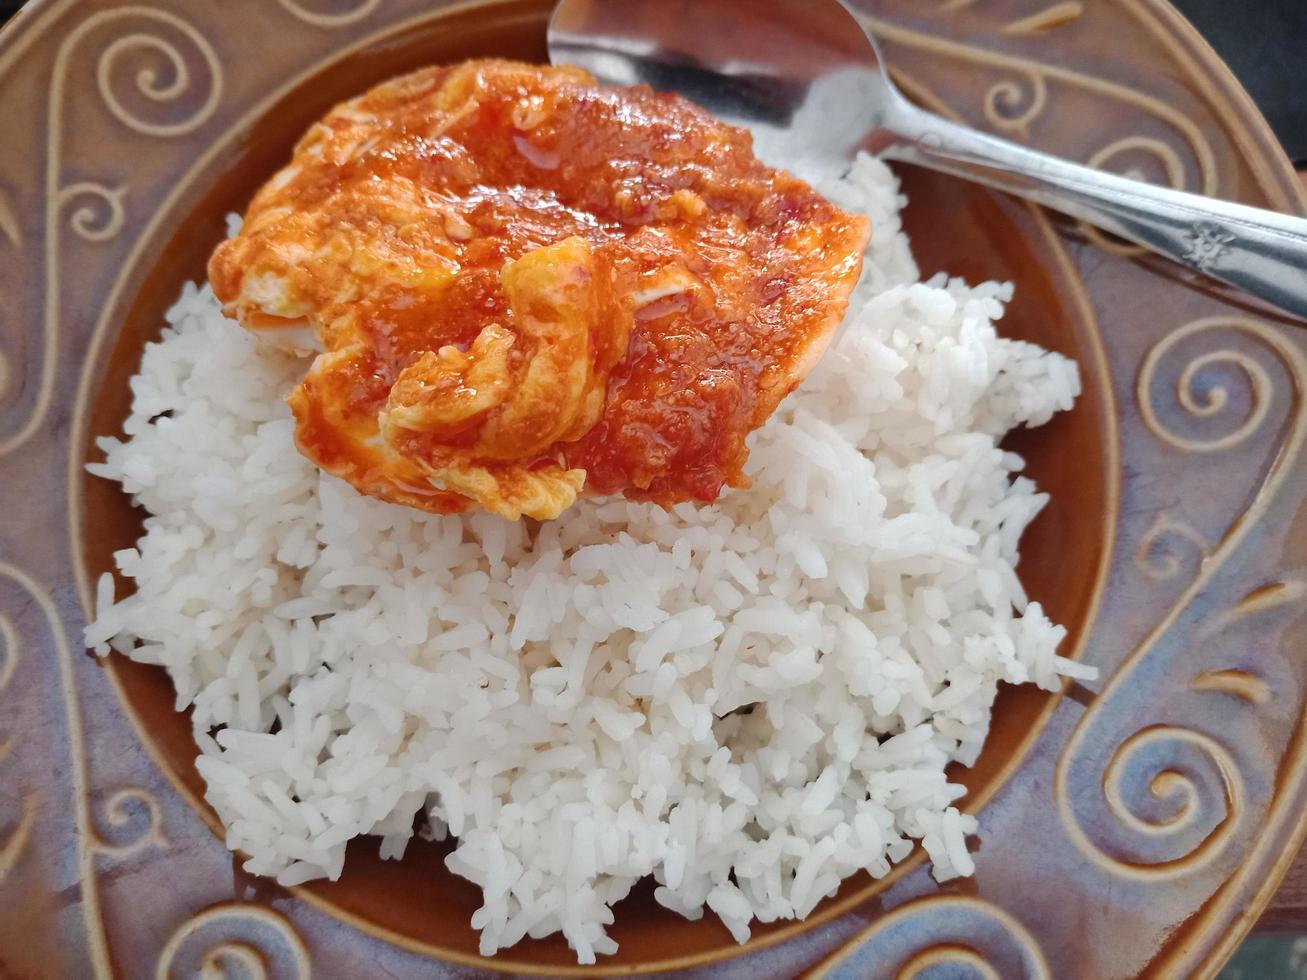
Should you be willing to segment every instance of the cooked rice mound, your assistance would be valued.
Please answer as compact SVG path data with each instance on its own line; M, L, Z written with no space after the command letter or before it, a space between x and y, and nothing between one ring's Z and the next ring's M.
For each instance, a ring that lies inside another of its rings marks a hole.
M340 875L349 839L381 834L383 856L400 858L413 832L458 838L448 867L482 887L485 903L472 918L484 953L561 930L583 963L612 952L612 908L643 875L655 876L659 903L693 918L708 906L742 942L755 919L801 918L859 869L881 877L921 841L940 880L972 872L964 838L978 829L944 770L980 753L999 682L1054 688L1087 670L1055 654L1064 633L1024 593L1015 573L1019 537L1046 501L997 442L1013 426L1043 424L1080 392L1074 362L995 332L1010 287L918 278L899 227L896 182L882 163L864 156L848 179L822 189L838 204L870 216L876 239L847 319L820 367L751 439L750 489L730 492L712 507L661 507L617 499L583 501L555 523L512 522L486 514L436 516L366 498L298 455L284 395L304 371L296 357L267 349L221 314L211 292L188 284L133 381L133 413L91 472L120 483L150 515L138 545L115 556L136 591L116 604L106 575L86 643L166 668L192 718L207 795L249 871L290 884Z

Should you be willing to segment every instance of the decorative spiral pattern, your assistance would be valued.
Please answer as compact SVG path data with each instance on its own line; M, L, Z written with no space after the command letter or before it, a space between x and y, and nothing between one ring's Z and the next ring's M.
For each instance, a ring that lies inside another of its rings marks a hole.
M1231 431L1201 440L1180 434L1161 420L1154 390L1159 367L1171 351L1183 341L1198 334L1211 331L1241 333L1256 340L1285 360L1284 341L1269 328L1257 321L1216 317L1195 321L1170 333L1149 351L1141 367L1137 387L1138 402L1143 420L1153 434L1175 448L1191 452L1211 452L1227 450L1241 444L1260 429L1269 411L1274 391L1270 376L1261 362L1245 351L1229 347L1204 352L1190 359L1180 372L1175 387L1177 403L1188 414L1199 419L1216 419L1224 413L1230 403L1230 392L1221 383L1204 389L1199 383L1205 371L1214 365L1229 365L1238 368L1248 383L1250 404L1245 417Z
M1023 75L1030 83L1029 97L1016 81L1004 81L987 90L982 107L987 121L996 128L1026 136L1025 127L1044 110L1046 85L1068 86L1137 109L1168 126L1182 141L1175 144L1191 151L1194 163L1194 189L1209 196L1217 193L1217 168L1211 141L1201 126L1171 104L1140 88L1072 70L1061 64L1048 63L954 41L945 32L911 31L891 22L859 14L861 21L880 38L941 56L958 58L969 64ZM1103 166L1127 151L1145 152L1159 161L1171 186L1178 189L1186 187L1186 169L1175 149L1164 140L1143 136L1134 136L1114 141L1093 154L1087 162L1092 166ZM1085 9L1081 0L1064 0L1008 23L1001 31L1012 36L1029 36L1057 28L1080 18ZM1112 238L1084 222L1078 222L1080 230L1093 245L1113 255L1132 256L1146 253L1145 249ZM947 0L943 9L954 10L969 6L973 0Z
M1213 859L1228 841L1244 809L1244 787L1236 762L1225 747L1208 735L1176 726L1155 726L1138 731L1120 745L1104 771L1103 790L1109 812L1127 829L1144 837L1173 839L1195 828L1205 806L1201 788L1192 774L1177 768L1175 749L1184 745L1197 749L1206 765L1213 767L1222 784L1224 814L1196 846L1187 847L1180 858L1133 866L1137 873L1169 877L1193 872ZM1156 800L1173 802L1172 812L1163 817L1140 816L1129 799L1125 785L1131 766L1155 745L1165 745L1172 750L1165 767L1154 773L1147 783L1149 792Z
M300 20L318 27L332 28L341 27L359 21L372 13L379 6L380 0L364 0L356 6L346 11L334 13L325 13L308 8L299 0L278 0L281 6Z
M152 846L166 851L170 845L162 827L162 811L158 799L151 793L139 787L127 787L116 790L106 801L104 809L109 826L119 829L127 828L141 821L139 815L130 804L135 804L144 809L146 817L144 829L130 840L120 843L107 842L98 831L93 831L91 845L98 853L116 858L126 857Z
M1135 566L1155 581L1166 581L1175 578L1186 565L1180 545L1188 546L1184 550L1193 552L1193 560L1191 564L1196 565L1208 552L1208 544L1201 534L1190 526L1163 513L1158 515L1149 529L1142 537L1135 556Z
M106 105L116 118L131 129L146 135L173 137L192 131L204 123L217 107L222 91L222 70L212 45L189 23L163 10L141 7L129 7L108 12L121 16L129 14L166 24L187 39L203 61L208 76L207 97L181 120L165 122L149 119L126 105L115 90L114 78L117 67L127 57L153 52L162 58L167 66L166 72L150 64L142 64L135 73L135 90L138 96L155 104L174 103L190 94L194 86L189 60L172 41L159 35L140 32L123 35L108 45L99 57L96 74L100 93Z
M102 49L95 66L99 93L108 110L124 125L143 136L176 137L196 130L211 117L219 104L223 86L223 71L211 43L186 20L166 10L140 5L125 5L96 12L77 24L62 40L54 57L48 99L45 217L46 255L60 256L60 223L65 206L74 198L90 195L100 203L80 207L72 213L71 228L82 240L104 243L119 234L124 226L123 189L112 190L91 180L61 188L65 118L65 90L82 41L107 25L124 20L149 21L183 39L190 50L189 58L172 38L140 31L118 37ZM59 266L57 262L45 270L46 286L39 376L35 380L36 394L28 416L9 436L0 439L0 457L11 452L35 436L45 420L53 400L62 303ZM146 104L132 107L120 95L115 83L129 58L152 54L164 64L139 63L134 76L135 101ZM18 226L0 201L0 232L17 243ZM163 104L181 108L186 113L180 118L157 119L149 114ZM191 61L201 61L208 83L194 80ZM186 100L193 97L199 102L192 106Z
M1116 140L1098 150L1087 159L1087 165L1096 169L1112 170L1116 169L1111 164L1114 159L1128 153L1143 153L1156 159L1166 177L1167 186L1176 189L1183 189L1186 183L1185 167L1175 149L1160 139L1141 136L1133 136Z
M89 242L102 242L114 238L124 226L125 215L122 201L126 188L111 189L95 182L81 182L64 188L57 197L59 206L64 207L80 198L92 198L73 211L69 219L69 224L78 236Z
M1236 761L1227 748L1210 735L1177 725L1155 725L1139 730L1122 741L1103 766L1101 784L1107 820L1082 820L1087 801L1069 799L1065 753L1059 763L1057 797L1065 828L1076 847L1102 869L1124 878L1152 881L1170 880L1197 874L1223 852L1246 813L1244 784ZM1090 749L1090 758L1078 758L1081 773L1096 771L1097 753ZM1081 778L1078 783L1087 789L1095 780ZM1094 827L1092 839L1086 827Z
M200 976L204 978L224 978L231 975L226 965L228 961L233 961L241 966L241 974L255 980L264 980L268 976L265 960L257 949L244 943L230 941L206 952L202 958Z
M1143 136L1134 136L1116 140L1098 150L1087 159L1086 164L1093 168L1114 171L1118 169L1111 164L1115 159L1127 153L1142 153L1155 159L1165 176L1166 186L1179 190L1185 189L1187 181L1184 165L1175 149L1162 140ZM1097 247L1111 254L1123 256L1133 256L1147 254L1147 249L1112 237L1094 226L1080 221L1079 226L1088 239Z
M1003 980L997 970L975 951L963 946L941 945L914 955L900 967L895 976L895 980L927 980L927 972L937 969L948 970L955 974L965 971L967 975L976 977L980 980Z
M267 978L291 978L310 980L310 957L304 941L285 917L264 906L241 903L223 903L203 910L177 928L161 949L156 971L157 980L168 980L180 976L224 976L223 960L231 960L240 964L246 974L260 980Z
M1287 423L1267 448L1272 460L1250 500L1200 562L1186 588L1118 668L1072 732L1057 761L1054 792L1063 826L1078 850L1104 870L1121 877L1154 882L1196 875L1223 853L1247 814L1243 781L1231 752L1212 735L1170 724L1145 728L1122 739L1108 727L1132 716L1132 703L1149 696L1130 686L1142 664L1159 664L1158 646L1277 499L1298 466L1307 431L1302 385L1307 373L1307 357L1281 333L1261 322L1237 317L1216 317L1196 321L1172 331L1149 350L1141 366L1137 387L1140 416L1147 428L1167 445L1189 452L1213 452L1238 446L1263 427L1275 395L1266 358L1236 348L1200 349L1165 374L1176 386L1176 411L1204 421L1231 414L1231 395L1222 385L1202 385L1202 374L1216 363L1237 367L1249 386L1244 416L1209 438L1197 439L1162 423L1155 399L1161 389L1161 365L1185 342L1208 332L1251 341L1275 357L1286 376ZM1241 671L1209 671L1193 679L1190 690L1235 694L1253 708L1266 700L1267 690L1259 678ZM1179 574L1179 554L1155 563L1153 545L1165 535L1179 533L1199 544L1198 533L1162 516L1145 537L1135 562L1163 578ZM1234 611L1280 601L1283 587L1253 591Z
M1025 86L1014 80L1006 80L993 85L986 93L983 105L985 116L999 130L1026 134L1030 123L1043 112L1047 99L1047 86L1044 76L1034 72L1028 72L1023 75Z
M939 894L907 903L880 917L806 975L824 980L861 980L865 978L907 980L924 975L942 966L987 980L1045 980L1051 975L1041 950L1027 929L1004 910L975 898L958 895Z

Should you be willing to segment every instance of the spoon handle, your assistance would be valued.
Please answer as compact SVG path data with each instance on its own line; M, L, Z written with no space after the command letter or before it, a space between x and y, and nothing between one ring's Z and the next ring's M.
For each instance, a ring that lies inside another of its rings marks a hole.
M903 103L891 115L888 128L899 138L882 151L884 156L969 179L1036 202L1089 223L1263 299L1298 316L1307 318L1307 220L1145 183L1079 165L971 129Z

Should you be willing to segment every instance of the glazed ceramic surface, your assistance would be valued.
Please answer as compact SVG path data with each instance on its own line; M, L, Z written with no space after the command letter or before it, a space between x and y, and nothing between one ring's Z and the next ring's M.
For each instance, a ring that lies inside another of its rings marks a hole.
M617 908L619 953L596 969L603 974L684 970L708 978L927 976L946 967L999 977L1172 975L1214 972L1267 901L1304 833L1304 696L1307 691L1307 459L1303 458L1307 330L1092 231L958 181L905 170L906 220L923 271L1015 280L1018 292L1002 328L1078 358L1087 388L1074 413L1010 441L1053 502L1027 535L1020 572L1030 593L1071 630L1063 652L1099 666L1102 678L1055 696L1023 690L1003 693L990 743L975 768L957 773L981 822L974 879L937 887L918 854L881 881L854 877L804 923L761 925L743 948L711 917L691 923L658 907L644 888ZM203 968L270 977L477 976L483 971L581 973L562 940L531 941L483 960L469 922L479 892L444 868L439 846L414 846L403 862L381 862L370 842L352 848L342 881L287 890L241 874L203 800L188 725L162 672L116 657L99 663L79 646L93 582L138 535L142 517L116 487L83 474L97 436L117 433L130 401L127 381L184 279L198 279L224 225L326 107L394 73L479 54L542 59L547 1L444 3L432 0L37 1L0 34L0 624L0 976L188 976ZM1195 34L1160 0L858 0L905 92L935 110L1089 164L1223 197L1302 214L1304 197L1255 109Z

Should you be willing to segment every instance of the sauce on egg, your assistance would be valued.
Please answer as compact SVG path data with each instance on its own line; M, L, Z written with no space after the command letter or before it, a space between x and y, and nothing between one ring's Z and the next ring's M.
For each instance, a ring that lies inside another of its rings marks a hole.
M725 485L744 486L745 438L809 372L844 313L869 234L866 219L842 211L795 177L757 162L747 132L723 124L680 97L598 84L583 71L490 60L429 69L391 81L335 108L299 141L291 161L253 198L239 235L219 246L210 263L210 280L227 313L271 341L317 355L302 384L289 395L302 453L367 494L440 513L476 506L509 517L554 518L583 494L619 494L660 502L713 501Z

